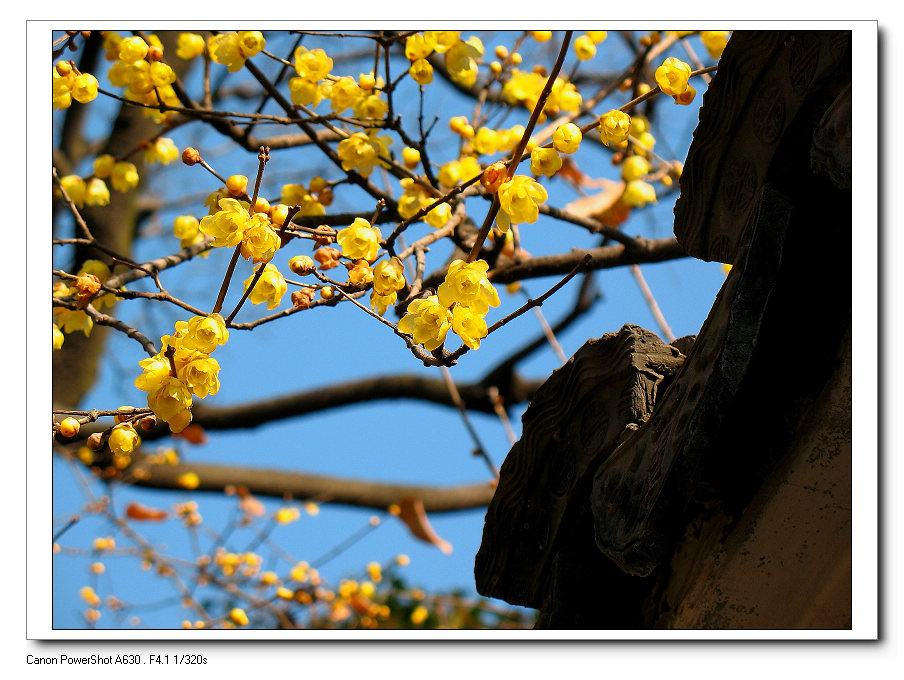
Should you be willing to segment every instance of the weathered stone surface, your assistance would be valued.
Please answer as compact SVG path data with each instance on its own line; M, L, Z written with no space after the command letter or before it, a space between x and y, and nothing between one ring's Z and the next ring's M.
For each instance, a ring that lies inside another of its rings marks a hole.
M676 538L701 466L723 426L724 409L735 396L747 372L752 353L760 334L760 326L781 261L782 247L793 204L768 184L763 190L756 217L752 243L739 267L728 277L682 369L660 399L650 420L617 448L598 468L591 497L597 545L627 573L645 576L666 559Z
M499 485L487 513L481 547L477 555L475 569L478 591L514 603L540 608L543 598L542 575L548 566L562 518L572 494L582 477L608 455L628 429L646 420L664 382L680 366L684 358L677 349L662 342L654 333L630 324L619 331L588 342L561 368L557 370L538 390L523 417L523 435L509 453L501 469Z
M693 152L689 154L681 178L681 194L675 206L675 236L689 254L700 259L734 263L745 238L745 229L762 186L769 181L774 167L786 162L783 142L810 102L825 96L831 101L850 79L850 31L735 31L720 59L718 72L703 96L699 124L694 134Z

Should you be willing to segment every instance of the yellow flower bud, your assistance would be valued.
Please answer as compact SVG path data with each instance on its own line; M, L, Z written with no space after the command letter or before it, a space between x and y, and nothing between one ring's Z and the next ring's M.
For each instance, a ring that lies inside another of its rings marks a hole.
M61 436L68 438L74 437L80 431L80 424L78 420L72 417L67 417L59 424L59 432Z
M226 187L233 196L240 196L246 193L248 184L248 178L243 175L231 175L226 181Z

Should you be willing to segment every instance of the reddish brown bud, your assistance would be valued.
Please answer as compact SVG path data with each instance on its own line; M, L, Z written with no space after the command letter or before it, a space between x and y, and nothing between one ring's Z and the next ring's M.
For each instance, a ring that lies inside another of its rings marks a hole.
M102 448L103 444L103 437L102 433L95 432L89 436L86 442L87 447L93 451L98 451Z
M141 419L140 424L141 429L145 431L150 431L156 426L157 420L154 415L150 415Z
M200 162L202 160L200 154L197 149L191 147L187 147L182 153L182 162L185 164L190 166Z

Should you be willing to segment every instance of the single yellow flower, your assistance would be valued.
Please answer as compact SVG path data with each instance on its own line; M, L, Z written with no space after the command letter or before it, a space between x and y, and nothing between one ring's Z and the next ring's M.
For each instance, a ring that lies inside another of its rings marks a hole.
M663 93L674 96L682 94L686 90L691 72L691 67L686 63L674 57L669 57L656 70L654 76L656 81Z
M309 50L303 46L298 46L294 53L294 67L299 77L309 82L315 82L325 79L333 67L333 61L326 53L323 49L318 48L313 50Z
M214 238L212 245L216 247L233 247L241 243L249 221L249 215L246 202L241 202L233 198L223 198L218 201L221 209L212 215L204 216L199 225L200 231Z
M287 283L275 265L271 263L260 264L255 267L255 274L261 266L265 267L264 272L256 284L248 299L254 304L267 303L267 309L273 309L277 307L287 290ZM246 290L255 276L253 275L244 281L244 286Z
M621 197L621 202L630 207L641 207L649 203L657 203L656 199L655 188L650 184L641 180L635 180L627 183L624 192Z
M631 130L631 117L627 114L621 111L613 109L604 114L600 117L598 129L600 134L601 141L607 146L620 143L626 140Z
M406 314L399 322L398 327L400 331L413 335L415 342L422 344L429 351L433 351L442 345L452 322L452 316L447 307L439 303L437 296L433 295L425 299L414 300L410 303Z
M467 263L459 259L452 262L449 267L444 282L437 288L437 298L440 304L447 308L456 303L465 307L469 307L471 311L481 316L485 315L490 307L496 307L500 305L500 301L497 291L489 281L486 274L489 267L488 263L482 259Z
M531 172L537 175L544 175L551 178L562 166L562 160L558 152L555 148L549 148L537 147L531 153Z
M500 203L500 210L497 220L497 224L502 231L506 231L511 223L533 223L538 219L539 211L537 206L545 202L548 196L546 190L532 178L522 175L518 175L503 183L498 191Z
M573 123L567 123L558 127L553 136L553 145L555 149L561 153L571 154L576 152L579 148L582 138L582 134L580 128Z
M254 213L249 219L241 241L241 255L255 263L270 261L281 244L279 236L273 228L267 215L260 213Z
M465 345L472 349L479 349L480 345L480 340L487 335L487 326L484 317L471 308L458 304L452 309L452 327L454 332L461 338Z
M195 33L181 33L178 37L177 44L176 55L183 60L189 60L198 57L204 53L205 45L204 37Z
M140 439L131 424L124 423L115 426L112 431L108 439L108 445L111 451L116 455L129 455L140 443Z
M368 221L362 218L356 218L351 225L339 231L336 238L337 243L341 246L343 255L353 260L363 259L369 262L376 260L379 244L382 237L380 230L376 227L372 227Z

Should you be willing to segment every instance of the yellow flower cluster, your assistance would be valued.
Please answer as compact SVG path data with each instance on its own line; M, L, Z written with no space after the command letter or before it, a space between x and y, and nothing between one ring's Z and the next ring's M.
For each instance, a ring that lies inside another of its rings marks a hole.
M482 173L480 164L476 157L469 155L463 155L459 159L448 162L442 165L438 174L437 178L440 184L446 187L453 187L458 184Z
M256 263L269 262L281 245L279 236L268 213L264 212L249 212L250 203L229 197L217 199L219 210L202 218L198 226L199 232L213 237L212 247L234 247L240 244L242 256ZM269 205L261 204L265 210Z
M515 68L503 86L502 95L511 105L520 104L530 110L534 110L547 79L539 73L532 71L528 72ZM560 76L554 81L552 89L543 110L544 115L556 115L559 111L572 112L578 111L582 103L582 97L573 84L565 78Z
M406 315L398 323L399 330L413 335L415 342L422 344L430 352L442 346L450 327L469 348L478 349L482 338L487 335L487 326L484 318L489 308L499 306L500 302L497 292L487 278L488 264L482 260L467 263L462 260L455 260L450 265L443 283L437 288L437 294L424 299L416 300L409 304Z
M110 269L101 260L86 260L76 274L78 278L74 281L74 285L70 286L63 282L55 283L53 290L53 297L61 297L76 296L80 303L90 302L98 311L106 307L112 307L116 300L115 294L111 293L97 295L101 284L105 283L111 275ZM62 338L57 336L57 332L68 333L82 331L87 338L93 328L93 321L89 315L81 309L73 310L61 307L53 307L54 328L54 349L62 345ZM90 288L82 283L86 281L92 282Z
M242 68L246 60L262 51L266 45L266 41L260 31L231 31L210 36L207 42L207 48L212 60L216 63L226 66L230 73L236 72Z
M68 175L61 178L60 182L67 195L77 207L90 206L104 206L110 203L110 194L109 189L103 179L96 177L86 180L77 175Z
M133 382L137 388L148 393L147 399L148 405L158 418L168 423L172 432L181 432L191 421L191 408L193 395L203 399L209 394L216 394L219 389L219 363L209 355L218 347L227 341L229 334L223 318L217 313L205 317L195 316L187 322L181 321L176 322L174 334L161 337L163 348L156 356L139 361L143 373Z
M139 36L124 38L114 31L104 31L104 45L107 59L115 62L110 68L107 76L111 84L117 87L126 87L124 95L126 99L151 106L162 104L177 107L181 104L172 86L176 79L173 69L163 61L163 45L156 35L150 35L147 42ZM154 122L163 123L175 117L175 112L161 112L152 108L144 108L143 115L153 118Z
M60 61L53 70L53 76L52 101L54 109L68 109L73 99L81 103L87 103L95 99L98 94L98 82L95 76L89 73L77 73L68 62Z
M403 188L403 192L398 201L398 213L404 219L408 219L415 215L418 211L434 203L435 199L428 192L426 188L411 178L401 178L400 183ZM448 203L442 203L431 210L424 216L424 220L433 227L438 228L444 226L451 217L451 208Z
M340 142L337 149L337 154L340 159L343 170L355 170L363 177L369 177L375 165L383 167L389 167L387 160L389 156L388 147L392 142L391 137L385 135L377 136L376 131L372 129L369 133L357 132Z
M181 154L172 139L164 137L160 137L143 150L143 155L146 162L153 163L159 163L163 165L168 165L172 162L180 158Z
M112 155L104 154L95 159L94 166L94 177L101 179L109 179L114 190L125 193L136 187L140 180L137 168L133 163L126 161L117 161Z

